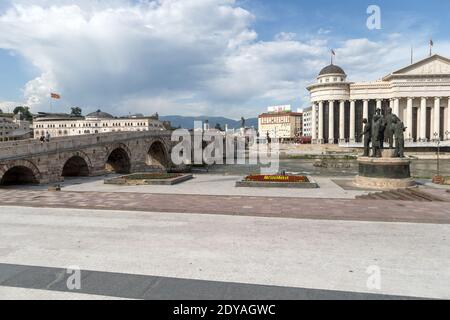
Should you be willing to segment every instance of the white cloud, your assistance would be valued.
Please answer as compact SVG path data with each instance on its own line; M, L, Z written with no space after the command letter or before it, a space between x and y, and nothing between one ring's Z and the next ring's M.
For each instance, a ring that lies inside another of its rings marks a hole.
M5 113L12 113L15 107L21 105L21 103L12 101L0 101L0 110Z
M0 15L0 47L19 54L36 67L42 75L23 85L24 99L36 110L49 110L48 94L52 91L60 92L64 106L78 105L91 110L99 108L118 114L133 112L169 114L209 114L234 116L254 116L268 105L282 103L307 104L306 85L314 80L316 75L329 59L329 46L324 28L316 39L299 41L294 33L280 32L273 41L259 41L252 24L255 18L252 13L237 6L234 0L161 0L157 1L105 0L51 0L15 0ZM395 34L377 42L366 39L348 39L337 48L337 63L344 67L352 80L370 79L392 70L393 66L401 67L408 62L409 45Z

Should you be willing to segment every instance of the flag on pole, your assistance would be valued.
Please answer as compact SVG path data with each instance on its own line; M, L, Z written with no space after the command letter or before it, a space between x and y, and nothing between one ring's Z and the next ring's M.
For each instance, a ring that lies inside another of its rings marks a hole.
M336 55L335 51L333 50L335 49L331 49L331 64L333 64L333 57L337 56Z
M434 45L434 43L432 39L430 39L430 44L429 42L430 48L430 56L432 56L432 49Z
M61 96L60 95L55 93L51 93L51 98L54 99L61 99Z

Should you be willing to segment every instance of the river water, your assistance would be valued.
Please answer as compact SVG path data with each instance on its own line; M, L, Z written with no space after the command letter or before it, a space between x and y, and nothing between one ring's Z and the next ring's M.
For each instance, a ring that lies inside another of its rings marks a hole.
M328 161L326 167L320 167L314 166L317 160L293 159L280 159L280 170L307 175L320 176L355 176L358 172L358 164L356 160L340 160ZM241 175L258 174L260 171L260 166L254 165L216 165L208 168L209 173L233 175ZM430 178L437 173L437 160L411 160L411 172L414 178ZM443 175L450 176L450 160L440 160L441 174Z

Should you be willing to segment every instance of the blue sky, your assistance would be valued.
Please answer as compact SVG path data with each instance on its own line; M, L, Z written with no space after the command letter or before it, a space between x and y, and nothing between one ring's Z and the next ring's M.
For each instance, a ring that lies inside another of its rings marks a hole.
M384 32L404 32L416 27L422 31L429 30L437 39L446 35L446 31L450 26L450 3L446 1L434 0L429 1L385 0L370 1L364 0L345 0L341 1L319 0L314 1L298 0L268 1L252 0L243 0L237 3L258 15L254 28L259 31L260 37L268 39L277 33L288 30L292 32L306 32L305 37L321 28L331 30L337 39L345 39L351 37L371 37L375 38ZM381 9L383 21L382 30L374 33L366 28L366 9L373 4L378 5Z
M336 62L346 70L350 80L373 80L408 64L411 44L415 49L415 59L426 57L428 40L431 36L435 43L434 51L445 55L450 49L450 2L438 0L424 1L305 0L162 0L158 2L119 0L55 0L11 0L0 3L0 108L6 110L19 103L30 105L34 111L49 111L49 91L57 91L64 98L53 106L60 111L69 111L71 106L79 106L87 112L99 108L119 115L131 112L194 115L222 115L236 118L254 116L270 105L290 103L297 107L307 107L308 95L305 87L329 60L329 48L335 48L337 53ZM369 30L366 26L367 6L377 4L381 9L381 30Z

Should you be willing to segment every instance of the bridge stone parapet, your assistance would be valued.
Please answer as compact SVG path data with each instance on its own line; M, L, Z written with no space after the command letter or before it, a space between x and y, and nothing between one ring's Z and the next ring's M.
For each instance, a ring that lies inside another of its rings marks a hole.
M171 161L170 155L175 142L171 142L171 131L146 131L142 132L127 132L87 135L72 137L54 138L49 142L41 142L37 140L29 140L4 143L0 144L0 184L61 182L65 177L74 176L91 176L100 175L110 172L122 173L169 169L174 167Z

